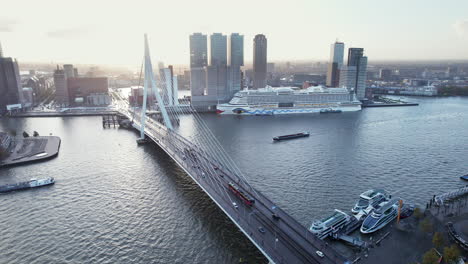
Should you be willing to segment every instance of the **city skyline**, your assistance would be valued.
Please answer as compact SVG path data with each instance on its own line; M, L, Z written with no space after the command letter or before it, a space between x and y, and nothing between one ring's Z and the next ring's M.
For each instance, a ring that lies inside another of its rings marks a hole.
M22 3L9 2L1 6L6 10L24 10L20 13L9 12L0 16L0 37L5 55L17 58L22 62L56 62L89 63L134 66L141 63L141 41L144 31L149 34L153 52L154 60L174 64L188 64L189 48L187 44L188 35L196 31L204 34L238 32L250 40L257 34L263 34L269 37L269 60L329 60L329 44L337 39L346 43L348 47L365 47L367 55L374 60L439 60L468 59L468 16L462 11L468 9L468 3L459 1L457 5L449 5L439 2L416 1L404 4L405 8L401 8L403 1L398 1L381 5L377 8L368 1L359 5L359 17L348 11L356 7L352 3L301 1L286 5L270 4L268 8L269 17L274 19L258 19L254 10L265 9L265 1L250 2L242 1L228 12L221 12L226 7L218 2L210 0L185 3L183 10L174 3L158 2L112 3L108 1L101 1L92 5L90 1L83 1L71 12L54 0L38 3L31 1L25 11ZM244 56L247 62L251 61L252 43L246 41ZM174 10L180 11L176 16L185 18L183 22L176 21ZM382 17L382 10L393 16L389 20ZM49 4L54 6L53 12L43 8ZM157 25L167 20L170 26L162 27ZM106 14L106 19L102 19L103 10L110 10ZM293 15L295 19L286 19L288 14ZM41 14L34 11L39 9L44 10ZM87 14L86 21L82 16L83 12ZM192 12L184 10L197 10Z

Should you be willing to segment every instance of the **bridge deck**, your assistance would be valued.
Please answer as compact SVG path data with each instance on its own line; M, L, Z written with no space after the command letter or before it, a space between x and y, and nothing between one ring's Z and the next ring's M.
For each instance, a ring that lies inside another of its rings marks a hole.
M234 173L223 168L216 158L205 153L185 138L161 125L156 121L147 117L145 127L145 134L165 151L209 196L239 228L272 263L346 263L345 258L309 232L306 228L285 212L278 207L268 198L257 190L244 185ZM250 206L244 202L229 189L228 183L233 183L246 194L255 200L254 204ZM119 111L131 119L132 114L126 110ZM140 129L140 123L135 119L133 125L136 129ZM323 251L324 257L319 256L315 251ZM280 218L272 218L273 212Z

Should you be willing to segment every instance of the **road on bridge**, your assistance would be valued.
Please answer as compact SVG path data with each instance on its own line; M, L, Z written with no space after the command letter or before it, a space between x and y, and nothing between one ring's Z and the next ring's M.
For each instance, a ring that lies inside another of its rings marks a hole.
M145 134L165 151L211 198L272 263L350 263L341 255L311 233L292 217L277 206L267 197L242 181L238 175L222 166L217 157L213 157L183 137L162 125L154 119L146 118L145 129ZM247 196L255 201L251 206L229 187L230 182ZM127 109L119 110L130 119L133 114ZM135 119L133 125L136 129L140 128L139 120ZM318 251L322 252L324 256L319 256ZM137 110L136 116L140 116Z

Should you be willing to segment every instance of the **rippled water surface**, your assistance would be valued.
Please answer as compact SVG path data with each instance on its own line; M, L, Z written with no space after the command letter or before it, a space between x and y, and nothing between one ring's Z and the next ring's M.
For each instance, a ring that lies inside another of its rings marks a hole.
M153 145L138 147L135 142L136 132L120 129L102 129L100 117L69 117L71 118L0 119L0 130L37 131L42 135L53 134L63 138L59 157L46 162L0 169L0 184L22 181L32 177L53 176L58 181L54 186L0 195L0 263L237 263L241 257L255 264L266 261L261 255L216 206L164 152ZM313 219L328 213L334 208L349 210L362 192L370 188L382 187L395 195L422 205L434 194L465 185L457 177L468 172L468 98L410 98L420 103L419 107L373 108L354 113L263 117L259 116L247 117L204 115L207 124L248 177L249 181L306 226ZM310 131L311 137L272 144L271 137L301 131ZM188 137L197 136L196 128L192 127L191 116L181 118L180 132Z

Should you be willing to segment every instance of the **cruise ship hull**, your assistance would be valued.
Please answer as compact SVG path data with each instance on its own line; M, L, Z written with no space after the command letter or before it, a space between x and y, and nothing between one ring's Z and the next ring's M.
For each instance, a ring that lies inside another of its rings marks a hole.
M345 105L325 105L314 107L300 107L282 108L278 108L270 107L272 108L262 107L257 107L245 105L237 105L221 104L217 106L217 113L225 115L268 115L291 114L319 113L322 110L327 109L340 110L343 112L350 112L357 111L361 110L361 104Z

